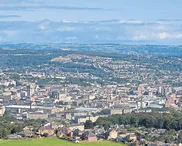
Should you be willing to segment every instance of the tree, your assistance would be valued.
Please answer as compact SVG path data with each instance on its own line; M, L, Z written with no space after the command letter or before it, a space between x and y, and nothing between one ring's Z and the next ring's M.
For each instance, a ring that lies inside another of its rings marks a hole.
M44 137L48 137L50 135L48 133L44 133L43 135Z
M15 125L11 131L11 134L18 133L16 132L21 132L22 131L22 127L19 125L16 126Z
M170 111L170 113L159 114L155 111L149 114L147 113L134 113L119 115L112 115L108 117L101 117L95 122L97 125L101 125L107 128L111 125L118 124L130 125L135 127L142 126L143 126L147 128L151 128L151 127L155 128L168 129L166 130L174 129L175 131L182 130L182 115L180 112L176 111Z
M93 122L91 120L87 120L84 125L85 127L85 129L92 129L93 127Z
M8 134L8 130L6 128L2 128L1 130L0 128L0 138L6 138Z
M17 81L20 80L20 76L17 74L13 74L9 77L12 79Z
M179 131L178 140L179 143L182 143L182 131Z

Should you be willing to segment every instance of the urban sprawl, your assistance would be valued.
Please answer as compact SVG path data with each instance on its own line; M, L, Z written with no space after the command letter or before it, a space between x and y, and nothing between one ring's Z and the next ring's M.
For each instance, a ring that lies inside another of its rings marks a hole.
M34 49L23 49L21 44L18 49L14 49L14 45L6 46L1 46L0 53L0 127L0 138L5 139L30 139L36 137L55 137L71 141L76 143L106 140L122 143L129 145L179 145L182 141L182 57L182 48L178 47L177 52L170 53L171 49L170 46L145 46L103 45L103 49L101 49L97 52L95 48L102 48L102 46L98 45L91 46L86 44L86 51L81 51L69 49L75 46L73 45L62 48L61 44L59 49L44 49L40 48ZM137 51L136 47L146 48L137 52ZM77 44L75 48L80 48ZM80 46L81 50L83 50L83 46Z

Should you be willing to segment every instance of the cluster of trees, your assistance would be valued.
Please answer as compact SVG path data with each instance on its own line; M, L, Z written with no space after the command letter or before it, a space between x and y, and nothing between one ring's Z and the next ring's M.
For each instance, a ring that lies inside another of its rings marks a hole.
M6 112L4 116L2 117L0 117L0 139L5 138L8 136L6 135L12 134L23 131L23 128L26 126L32 126L34 127L34 131L36 131L41 124L46 122L46 120L40 120L42 119L34 120L29 120L25 121L22 123L18 122L18 124L15 119Z
M18 74L13 74L9 77L12 79L16 81L19 81L20 79L20 75Z
M5 128L0 128L0 139L5 138L6 138L9 133L7 129Z
M153 136L149 134L148 136L148 134L143 137L148 141L161 141L166 143L170 143L176 141L174 142L179 142L180 143L182 137L177 137L176 135L176 131L173 129L172 129L168 131L165 132L167 133L161 134L158 136ZM180 130L179 135L181 132Z
M154 112L149 114L147 113L137 113L139 114L134 113L121 115L114 115L107 117L100 117L96 122L97 125L102 125L106 128L107 128L111 125L115 124L119 124L130 125L136 127L141 127L152 128L152 127L160 129L165 129L169 130L171 129L178 130L182 130L182 113L175 111L171 111L169 114L167 113L162 114Z
M51 59L52 59L59 56L64 56L68 54L70 52L67 52L59 50L42 50L24 49L17 49L13 50L9 49L5 50L6 49L0 49L0 54L5 54L0 59L0 65L5 66L16 67L33 66L39 65L47 63L49 63Z
M19 132L21 132L23 129L23 125L25 124L17 123L12 123L6 122L8 123L0 122L0 139L5 138L8 136L6 135L13 134Z
M92 129L94 126L94 124L91 120L87 120L84 124L85 129Z
M46 63L49 63L49 60L53 59L52 58L51 56L41 55L37 56L39 55L34 56L36 55L29 55L15 56L11 55L11 57L10 55L6 63L4 64L11 67L13 66L14 67L19 67L30 66L34 66Z

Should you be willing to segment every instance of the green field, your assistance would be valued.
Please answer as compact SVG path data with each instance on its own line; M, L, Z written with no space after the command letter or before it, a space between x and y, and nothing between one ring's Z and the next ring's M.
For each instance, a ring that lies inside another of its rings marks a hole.
M83 143L79 143L77 144L66 141L65 141L58 139L48 138L46 139L42 139L26 140L16 140L18 141L14 140L0 141L0 146L125 146L122 144L110 142L97 142Z

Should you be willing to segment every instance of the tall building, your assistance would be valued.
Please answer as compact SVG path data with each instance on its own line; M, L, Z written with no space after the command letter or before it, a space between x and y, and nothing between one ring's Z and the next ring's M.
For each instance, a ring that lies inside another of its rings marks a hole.
M35 93L35 86L33 84L29 84L28 86L27 84L27 96L30 97Z
M162 95L163 97L165 94L165 88L161 86L158 88L158 93Z
M169 96L166 98L165 106L167 107L171 107L177 104L177 101L176 94L173 94Z
M0 106L0 117L4 115L5 111L5 107L1 105Z

